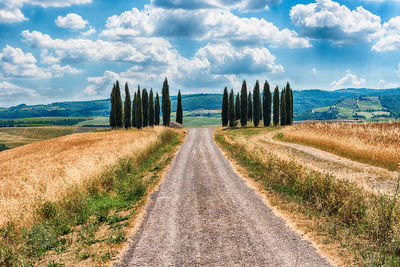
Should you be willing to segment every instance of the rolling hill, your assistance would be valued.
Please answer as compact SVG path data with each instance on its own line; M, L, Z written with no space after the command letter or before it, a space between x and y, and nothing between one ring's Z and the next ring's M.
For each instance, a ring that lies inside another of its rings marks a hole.
M313 90L294 91L294 120L301 120L360 119L387 118L396 118L400 117L400 88L394 89L355 89L350 88L333 91ZM59 102L46 105L33 105L31 106L23 104L8 108L0 108L0 120L5 120L23 118L50 117L83 117L87 118L94 117L108 117L110 110L110 103L108 98L104 100L68 102ZM219 118L222 100L222 94L193 94L182 96L183 108L186 117L196 117ZM171 96L172 107L172 111L176 110L176 96Z

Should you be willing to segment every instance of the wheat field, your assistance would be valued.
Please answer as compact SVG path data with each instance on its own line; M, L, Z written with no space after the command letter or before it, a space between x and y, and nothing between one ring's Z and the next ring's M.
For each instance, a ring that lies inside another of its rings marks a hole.
M157 141L157 137L166 128L162 127L154 127L141 130L126 130L92 133L74 134L31 144L0 152L0 227L11 220L18 225L26 225L33 222L35 206L42 201L52 201L60 199L69 188L76 186L83 186L92 178L104 171L105 167L114 164L121 158L129 156L135 156Z
M383 122L379 123L319 123L301 124L287 127L282 130L284 140L301 143L319 148L360 161L392 169L398 169L398 164L400 161L400 122Z

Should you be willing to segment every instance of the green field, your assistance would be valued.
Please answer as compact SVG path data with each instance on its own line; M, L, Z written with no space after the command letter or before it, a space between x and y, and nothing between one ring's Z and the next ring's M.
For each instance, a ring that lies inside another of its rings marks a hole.
M67 126L63 127L55 126L50 127L14 127L0 128L0 147L7 148L7 149L40 141L58 137L68 135L73 133L76 127Z

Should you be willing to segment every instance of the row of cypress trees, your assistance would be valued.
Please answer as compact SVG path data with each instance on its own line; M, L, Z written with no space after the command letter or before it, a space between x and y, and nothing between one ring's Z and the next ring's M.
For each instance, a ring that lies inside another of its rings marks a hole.
M125 95L124 108L122 108L122 102L119 83L117 80L111 92L111 101L110 124L111 128L116 129L124 127L127 129L133 127L140 128L149 126L160 125L160 102L158 92L156 92L155 98L152 88L148 94L147 89L140 90L140 86L138 84L138 89L134 94L133 100L132 102L127 82L125 85ZM163 118L163 126L169 126L171 113L171 102L169 92L169 87L167 78L165 78L162 90L162 100L161 107ZM178 101L178 105L180 105L180 113L178 106L177 115L177 122L182 123L182 110L181 95L179 90ZM178 120L178 114L180 114L179 121Z
M228 96L228 89L225 87L223 95L222 108L222 126L227 126L234 127L238 119L240 122L241 126L246 126L248 121L253 121L255 127L259 127L260 121L264 121L264 126L270 126L271 122L271 115L273 114L272 120L274 125L291 125L293 122L293 93L289 83L289 81L280 95L278 86L276 86L272 97L269 83L265 80L263 91L263 95L261 99L259 80L256 81L252 95L251 90L247 95L247 85L245 79L242 84L241 92L236 95L236 102L233 88Z

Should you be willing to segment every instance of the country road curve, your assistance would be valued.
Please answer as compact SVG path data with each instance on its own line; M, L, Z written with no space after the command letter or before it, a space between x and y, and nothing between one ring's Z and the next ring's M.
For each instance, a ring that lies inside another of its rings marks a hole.
M304 266L330 266L326 260L318 254L315 248L287 226L283 220L275 216L273 212L252 189L248 187L244 181L235 171L214 142L212 137L213 129L201 128L188 129L186 141L177 154L164 179L158 190L153 193L144 218L142 224L132 238L130 245L122 259L116 266Z

